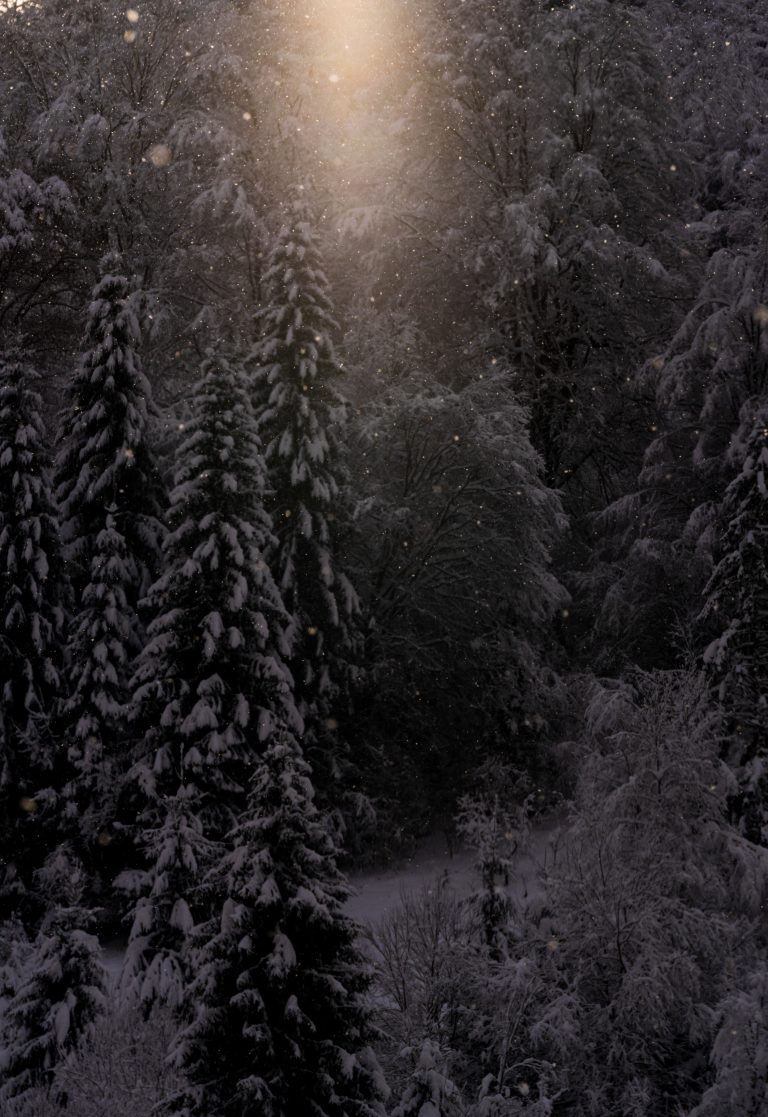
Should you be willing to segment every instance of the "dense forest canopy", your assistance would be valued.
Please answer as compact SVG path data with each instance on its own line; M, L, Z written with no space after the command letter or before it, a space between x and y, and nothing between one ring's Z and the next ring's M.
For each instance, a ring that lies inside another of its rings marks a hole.
M763 1117L768 1114L768 969L764 916L768 878L768 29L764 0L140 0L4 0L0 13L0 1109L11 1117L158 1117ZM348 875L392 870L435 836L475 865L463 893L443 877L360 926L350 917Z

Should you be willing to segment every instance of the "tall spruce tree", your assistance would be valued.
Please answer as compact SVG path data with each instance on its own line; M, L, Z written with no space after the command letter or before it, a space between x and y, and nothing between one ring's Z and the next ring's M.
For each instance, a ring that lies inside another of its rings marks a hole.
M89 306L81 361L71 384L62 422L56 477L63 538L74 599L75 621L67 650L63 728L72 769L67 793L85 851L93 851L99 827L115 813L116 775L127 767L124 712L132 663L144 641L144 627L138 604L158 570L163 486L149 441L150 389L141 367L136 301L126 277L112 272L120 260L107 256ZM101 799L94 819L94 797Z
M297 702L306 725L303 747L316 773L321 791L338 777L343 751L335 731L348 709L355 674L357 597L339 562L334 526L343 498L345 478L338 435L346 406L337 386L343 374L331 340L336 329L310 203L299 188L289 209L272 251L264 281L266 297L257 317L260 339L256 349L254 371L257 414L272 491L269 505L278 542L269 557L291 622L288 634Z
M45 808L39 792L56 784L60 766L50 724L60 690L59 649L62 637L64 595L58 530L51 494L40 397L36 389L37 376L19 353L0 354L0 668L2 675L0 698L0 894L21 900L31 882L30 874L41 865L45 854Z
M114 810L115 787L126 766L127 756L116 753L114 741L124 739L123 726L126 714L126 676L139 649L135 609L129 604L128 589L138 578L137 564L128 551L125 538L117 527L116 507L112 505L96 538L90 565L90 578L81 595L79 610L72 620L72 633L68 645L68 694L62 705L63 720L69 731L70 778L66 790L69 813L77 819L80 832L88 847L108 836Z
M164 546L165 571L152 588L146 602L155 615L135 675L132 715L140 745L131 775L148 866L145 872L123 880L139 895L129 953L129 966L145 1003L157 998L177 1000L186 939L196 915L194 889L211 855L211 842L223 840L245 807L250 770L278 723L287 722L299 733L302 724L293 702L290 674L283 661L286 614L263 554L272 542L269 517L263 507L265 472L247 381L239 364L209 353L192 397L192 415L176 456L175 485L171 497L170 530ZM162 955L177 975L165 986L146 982L144 975L162 972L155 960ZM191 899L193 911L181 910Z
M210 922L197 961L198 975L190 991L190 1000L198 1006L196 1018L177 1040L176 1057L189 1085L171 1104L171 1109L188 1117L296 1117L371 1117L382 1114L386 1087L368 1045L371 1033L365 998L367 969L355 941L358 929L340 910L347 891L336 868L334 844L322 814L314 807L308 768L291 732L279 727L254 772L249 805L228 849L213 873L213 883L221 900L221 915Z
M88 310L82 357L70 387L62 422L56 468L57 497L61 514L63 540L67 550L76 608L91 577L91 561L97 545L96 541L109 515L125 538L127 549L136 565L126 582L127 602L133 609L157 574L164 500L162 483L149 440L148 425L152 407L150 386L142 370L139 352L140 332L136 311L137 296L124 275L112 273L119 268L119 258L108 256L102 262L102 275L94 288Z
M740 790L734 804L748 838L764 845L768 840L768 625L768 406L758 407L745 451L742 470L727 489L720 512L724 527L719 559L706 589L705 617L716 618L726 627L706 650L704 660L718 696L726 711L730 730L730 759L737 772Z

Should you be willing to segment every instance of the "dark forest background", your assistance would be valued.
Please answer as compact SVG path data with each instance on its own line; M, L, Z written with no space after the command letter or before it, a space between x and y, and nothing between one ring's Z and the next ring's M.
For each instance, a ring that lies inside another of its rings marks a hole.
M768 1113L768 976L764 922L768 859L768 23L762 0L383 0L376 5L237 0L144 0L136 9L106 0L29 0L0 9L0 956L3 989L0 1103L9 1114L373 1117L758 1117ZM365 943L343 911L346 871L397 860L435 831L477 850L478 893L463 903L439 888L408 900ZM519 850L554 817L566 832L530 898L508 893ZM119 980L104 976L100 942L125 952Z

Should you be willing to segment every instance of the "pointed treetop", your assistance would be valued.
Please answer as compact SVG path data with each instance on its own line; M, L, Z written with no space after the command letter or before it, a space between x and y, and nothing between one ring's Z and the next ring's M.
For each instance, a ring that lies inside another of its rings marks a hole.
M105 508L113 504L131 551L140 560L142 583L154 576L158 553L164 499L162 482L147 435L152 395L139 358L140 333L136 311L137 293L132 291L126 276L106 273L97 282L88 308L82 355L69 389L68 402L63 415L57 469L57 496L61 511L63 538L77 567L74 578L76 594L81 591L87 579L93 544L104 524ZM144 589L137 585L132 606Z
M264 556L272 541L270 519L263 506L265 471L246 379L240 364L219 354L207 353L192 399L192 413L176 456L175 485L171 495L170 530L164 546L165 572L152 587L146 601L154 616L134 680L134 718L146 727L147 754L139 763L136 776L151 800L175 794L181 784L195 785L203 798L203 808L212 810L226 831L242 803L248 769L261 745L268 740L276 721L285 720L300 733L301 721L293 701L291 676L284 663L286 612Z

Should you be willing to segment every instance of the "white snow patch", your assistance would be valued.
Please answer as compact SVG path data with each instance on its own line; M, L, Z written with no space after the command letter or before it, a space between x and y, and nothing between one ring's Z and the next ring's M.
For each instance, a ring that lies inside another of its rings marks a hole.
M413 854L396 867L350 875L350 883L355 892L345 905L345 911L361 924L376 925L399 904L404 894L417 893L439 883L450 888L460 898L466 898L479 888L479 882L475 867L476 856L473 850L460 848L451 854L444 836L438 833L431 835L417 846ZM541 868L550 861L554 846L562 837L564 822L559 815L535 825L531 832L528 849L517 856L508 889L514 898L524 901L539 889L538 878Z

